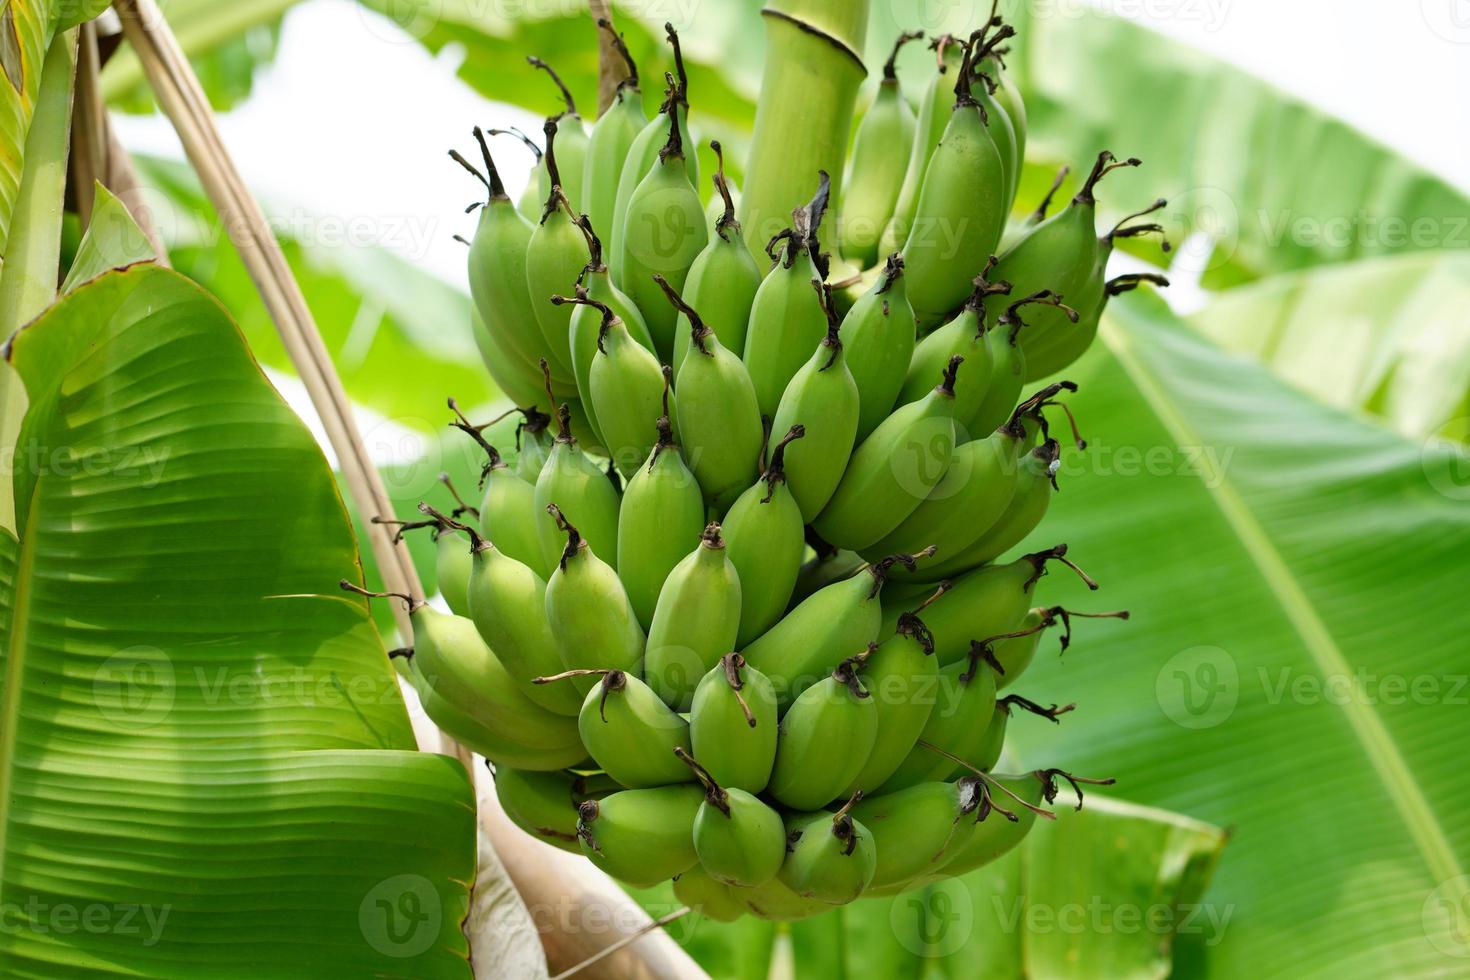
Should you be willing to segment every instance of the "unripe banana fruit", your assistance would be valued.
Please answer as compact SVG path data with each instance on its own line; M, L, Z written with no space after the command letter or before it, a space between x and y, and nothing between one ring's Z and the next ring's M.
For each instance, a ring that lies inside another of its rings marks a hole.
M801 424L807 436L786 450L785 469L788 485L801 510L803 523L810 523L823 510L841 481L856 438L860 407L859 389L847 365L830 286L813 282L828 320L828 332L808 361L797 372L783 393L771 430L779 433Z
M759 794L769 783L778 744L778 704L775 691L769 679L759 671L749 666L739 653L726 654L704 677L695 689L690 712L690 739L692 751L716 781L728 788Z
M793 227L772 239L766 251L775 266L760 285L753 302L743 358L753 383L761 416L773 416L791 379L811 355L827 332L828 319L818 295L813 293L811 284L825 282L827 271L821 252L818 234L829 203L830 177L823 171L816 194L809 204L793 213Z
M780 871L780 880L798 896L834 905L845 905L857 899L873 880L877 867L877 851L871 834L865 826L852 817L851 810L862 798L861 792L856 792L836 814L822 813L793 814L787 821L790 852Z
M885 889L906 884L921 873L944 853L962 820L976 811L981 799L979 778L965 778L955 782L926 782L899 791L864 799L853 808L853 817L871 831L877 855L877 864L870 886L873 893L881 895Z
M666 413L657 424L658 438L646 464L631 476L625 489L618 518L618 573L641 625L650 625L661 593L669 574L688 553L687 542L697 539L705 523L706 508L700 486L686 464ZM668 401L667 384L663 400Z
M616 792L600 800L588 800L579 805L578 836L582 851L600 870L634 887L648 888L692 869L698 862L691 835L695 818L704 801L704 793L693 782L645 789L632 789Z
M724 173L722 146L713 140L710 144L720 164L714 180L718 195L711 203L723 205L711 227L709 244L690 266L682 295L690 307L708 313L707 323L719 338L722 345L738 357L745 349L749 316L763 277L742 233L730 187ZM691 321L682 312L676 327L673 365L677 375L691 347Z
M635 140L648 122L644 109L638 67L621 36L606 18L600 18L597 27L608 35L615 51L622 58L627 69L627 76L617 85L611 104L593 126L587 150L580 206L590 217L593 225L609 234L612 230L618 187L624 164Z
M781 816L754 795L743 790L723 788L686 750L674 749L677 758L691 769L705 790L705 800L695 817L693 832L694 846L703 870L720 883L736 887L759 887L775 878L786 856L786 836Z
M922 38L924 34L904 32L900 35L887 62L875 97L857 130L848 173L843 185L843 207L838 227L840 254L864 268L872 266L877 258L879 241L895 209L913 144L916 124L913 111L900 90L896 69L896 60L902 47L910 41Z
M554 503L547 508L566 535L566 547L546 587L545 610L567 671L606 670L637 671L643 658L645 636L616 572L592 551L576 526L572 525ZM583 695L593 690L593 682L581 675L572 682Z
M724 512L750 483L757 471L764 432L754 387L743 363L725 347L718 335L705 324L700 313L681 298L676 290L661 276L654 277L669 303L680 311L681 321L689 324L692 351L684 357L678 372L675 397L681 415L690 421L682 433L698 480L707 501L718 512Z
M651 688L675 711L688 711L697 685L734 645L738 632L742 595L740 578L727 555L719 523L712 523L706 528L693 552L673 569L662 589L648 634L644 674Z
M565 543L564 530L548 508L554 504L563 515L577 526L583 539L605 562L617 561L619 494L607 475L580 450L572 433L569 408L563 403L558 412L559 430L554 446L536 482L535 495L538 534L542 552L541 567L551 571L561 562Z
M904 386L916 348L916 320L908 300L902 256L894 252L888 259L881 277L853 306L843 320L839 334L848 368L858 389L860 404L855 442L861 443L891 413Z
M674 756L675 749L687 752L689 747L688 722L668 708L645 683L624 671L576 671L541 679L543 683L552 684L579 677L594 676L601 678L586 696L578 720L582 740L593 760L619 784L629 788L646 788L693 780L695 776Z
M742 582L742 608L736 648L744 649L779 621L789 604L799 575L806 545L800 509L785 482L785 452L792 442L804 437L804 427L794 425L774 447L765 474L738 498L726 514L723 527L729 557Z
M503 766L493 770L497 797L507 816L527 834L566 851L580 853L577 835L578 807L580 803L604 794L591 793L588 779L568 772L531 772Z
M797 810L817 810L836 798L861 770L871 752L878 733L878 709L858 678L858 667L869 654L865 653L841 662L829 677L811 686L797 698L782 718L775 763L769 788L771 795L785 806Z

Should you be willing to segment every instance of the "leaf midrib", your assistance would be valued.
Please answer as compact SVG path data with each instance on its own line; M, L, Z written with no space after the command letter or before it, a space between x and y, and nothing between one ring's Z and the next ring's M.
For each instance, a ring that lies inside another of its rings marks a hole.
M1346 658L1289 565L1214 458L1205 453L1199 464L1202 485L1237 535L1245 551L1273 593L1291 625L1324 676L1355 676ZM1364 698L1339 698L1350 726L1399 813L1436 884L1456 892L1448 897L1457 904L1470 896L1470 885L1434 810L1380 716ZM1204 445L1204 440L1131 347L1130 337L1106 319L1099 335L1160 420L1180 445Z
M7 870L8 840L15 749L18 739L17 730L20 713L21 688L29 620L28 613L31 589L37 503L37 495L33 489L24 526L19 531L15 576L15 586L8 642L3 698L0 702L0 885L4 882Z

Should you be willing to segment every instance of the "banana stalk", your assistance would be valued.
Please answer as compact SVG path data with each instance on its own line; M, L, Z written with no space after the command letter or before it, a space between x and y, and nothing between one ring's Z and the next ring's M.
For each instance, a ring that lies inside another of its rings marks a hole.
M767 242L790 224L791 212L806 201L818 170L834 175L833 200L838 198L858 90L868 73L860 54L865 45L869 0L772 0L764 10L767 34L767 54L739 218L752 251L759 255Z

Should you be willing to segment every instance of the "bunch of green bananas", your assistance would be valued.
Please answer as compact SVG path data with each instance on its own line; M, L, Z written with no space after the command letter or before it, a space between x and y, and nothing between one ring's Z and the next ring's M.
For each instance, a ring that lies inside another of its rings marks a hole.
M968 38L935 41L935 68L915 118L889 59L877 97L858 129L840 203L827 173L813 174L814 196L766 246L764 270L745 242L719 144L708 206L701 195L678 35L668 29L676 66L657 117L646 119L635 65L606 21L631 73L589 133L572 105L546 122L532 214L509 199L482 131L476 129L484 170L453 154L489 191L468 256L478 339L489 369L523 414L514 464L456 409L455 425L484 448L483 502L447 514L421 507L440 541L440 580L451 614L412 599L413 649L399 660L436 724L493 763L504 808L521 828L637 887L675 879L678 895L716 917L802 918L865 895L888 895L985 864L1017 844L1054 796L1061 770L994 775L1016 708L1056 721L1068 709L1005 693L1029 668L1044 632L1061 624L1065 650L1074 613L1037 603L1034 590L1053 564L1077 570L1063 545L1006 559L1039 525L1052 501L1061 450L1045 414L1077 386L1057 380L1023 397L1023 386L1061 370L1086 351L1107 298L1158 276L1105 277L1114 241L1161 230L1129 219L1099 238L1094 191L1113 168L1138 165L1103 152L1068 208L1047 219L1048 204L1007 232L1026 143L1026 113L1001 60L1013 29L994 16ZM838 282L828 244L854 274Z

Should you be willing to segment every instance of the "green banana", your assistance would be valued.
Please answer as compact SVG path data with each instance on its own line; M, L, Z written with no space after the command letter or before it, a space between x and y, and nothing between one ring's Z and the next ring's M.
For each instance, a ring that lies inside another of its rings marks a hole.
M891 556L813 594L743 650L747 662L771 679L784 710L813 685L830 678L831 672L849 659L852 650L866 648L878 638L882 617L880 596L894 564L913 567L921 555Z
M648 888L693 869L698 862L692 835L694 819L705 798L700 788L692 783L644 789L628 789L597 800L585 801L578 806L578 836L583 854L599 869L634 888Z
M878 708L858 678L858 668L871 651L866 652L841 662L827 678L809 687L796 698L781 720L775 763L768 789L769 794L785 806L797 810L817 810L837 798L864 766L876 740L878 729Z
M1055 475L1059 462L1059 447L1055 440L1048 439L1045 443L1023 457L1016 472L1012 499L1000 516L990 525L984 528L974 541L961 547L950 558L918 573L924 578L956 575L992 561L1024 540L1039 524L1047 512L1056 489Z
M822 539L838 547L861 552L892 532L926 499L945 474L954 453L956 426L953 415L957 374L964 358L952 357L940 383L925 399L900 407L855 450L834 494L812 526Z
M541 568L554 569L560 560L565 542L562 530L547 508L553 503L583 531L582 538L604 560L615 561L618 553L618 517L620 502L618 491L606 474L579 449L571 430L569 410L565 403L558 409L559 429L554 446L536 482L535 495L538 534L542 552Z
M795 922L832 911L832 906L827 903L799 896L788 887L779 877L754 889L733 889L732 893L748 912L759 918L779 922Z
M546 72L558 89L565 105L564 110L552 118L556 125L556 151L552 152L552 133L548 130L544 172L540 177L547 182L540 189L542 199L548 198L552 186L560 185L570 208L574 212L586 209L583 200L583 190L590 140L584 121L578 113L573 96L558 74L544 60L529 55L526 60L532 67Z
M455 417L451 425L473 439L486 452L487 460L481 467L481 481L484 491L477 513L481 533L492 542L501 553L528 566L543 578L548 574L537 528L534 486L506 464L497 449L485 439L483 432L500 419L477 426L471 424L451 397L447 402ZM533 454L523 449L521 459ZM440 478L447 483L446 475Z
M658 600L669 574L687 554L686 542L696 539L705 525L706 508L699 483L684 461L679 445L675 441L667 409L657 423L658 439L645 466L636 471L626 484L618 519L618 570L640 624L651 625ZM664 399L667 404L668 387L666 382Z
M713 179L718 194L711 203L721 208L710 228L709 243L690 266L682 294L690 307L707 311L710 326L725 348L739 355L745 349L748 324L755 297L762 281L762 274L747 245L736 217L736 204L724 172L722 147L718 141L711 141L718 163L718 169ZM692 323L681 313L675 332L673 365L677 376L691 347Z
M1008 214L1015 199L1024 162L1024 150L1017 130L1006 101L1000 100L1001 84L998 75L999 57L994 50L995 44L1015 34L1014 29L1001 25L993 43L986 45L987 52L976 59L973 68L976 80L980 82L977 99L989 119L990 132L1000 154L1006 181L1005 207Z
M492 763L529 771L558 771L587 761L585 749L579 740L552 747L528 746L495 730L479 719L451 704L437 693L413 664L412 650L394 651L395 658L408 657L407 676L414 687L425 714L442 732Z
M743 358L755 388L761 415L773 416L791 379L811 355L827 332L827 316L818 297L813 296L811 282L825 282L828 264L820 252L819 229L829 203L830 181L828 173L820 172L818 190L810 203L793 213L793 227L774 237L766 249L775 266L759 287L752 305Z
M508 818L529 835L570 853L581 853L577 835L578 806L583 801L596 798L597 794L589 793L587 778L568 772L533 772L503 766L493 770L496 794Z
M994 297L1010 294L1010 283L990 282L988 278L997 259L992 256L985 270L973 282L973 290L959 314L926 336L917 345L897 399L898 404L905 405L925 397L931 388L933 380L956 355L964 358L967 383L957 391L954 414L962 438L988 433L994 429L972 433L968 426L977 415L988 393L994 369L993 352L987 337L987 302Z
M865 269L877 262L879 241L893 213L902 187L906 166L913 147L916 125L914 113L900 89L896 68L896 59L904 44L923 37L923 32L904 32L898 37L887 63L874 100L857 129L847 175L843 185L843 206L839 225L839 245L842 256Z
M683 432L684 444L689 448L691 465L708 502L719 513L726 511L757 474L765 434L752 381L741 361L725 347L716 333L704 322L701 315L660 275L654 278L669 303L689 323L693 353L682 361L675 388L675 401L681 417L689 420Z
M436 579L441 594L453 614L468 617L469 609L467 596L471 565L466 560L469 554L465 546L467 540L459 534L451 532L440 532L435 535L436 547Z
M878 254L891 254L902 249L910 234L924 177L930 160L950 119L953 88L951 72L959 69L963 47L954 36L946 34L934 40L928 47L936 52L936 70L920 101L911 153L893 215L887 224L880 240Z
M905 381L916 347L915 316L908 300L902 256L895 252L889 256L881 277L852 307L842 321L840 335L847 364L861 396L855 443L861 443L892 412Z
M786 431L800 423L808 436L787 449L785 462L787 482L806 523L814 520L835 492L854 448L860 408L859 388L848 367L830 286L813 281L828 321L827 334L806 363L797 371L783 393L771 427L774 432Z
M762 793L768 784L775 757L778 733L778 703L773 686L763 673L749 666L740 654L730 653L708 672L695 689L690 712L690 738L692 751L721 786L753 793Z
M920 736L936 706L939 684L939 666L933 655L933 641L919 614L950 589L945 583L917 609L900 617L896 634L879 645L863 666L862 677L865 688L874 694L878 710L878 733L873 751L846 791L850 794L866 790L870 792L886 783L903 762Z
M545 582L533 569L504 554L472 528L442 514L425 504L420 508L447 529L470 538L471 569L466 582L467 616L524 695L541 707L558 715L576 717L582 700L570 692L545 690L532 683L535 678L561 669L560 653L545 616Z
M1024 167L1028 137L1028 115L1020 92L1010 80L1004 64L1002 52L993 49L986 57L977 63L977 70L985 73L993 83L990 90L996 102L1005 112L1014 134L1014 151L1018 166L1018 173Z
M986 439L978 439L957 447L944 477L920 506L893 531L869 550L871 556L909 551L925 542L945 542L945 555L964 558L975 541L998 523L1016 497L1021 456L1029 440L1028 419L1033 421L1057 393L1077 390L1072 382L1060 382L1042 390L1022 404L1007 423ZM921 577L940 580L955 569L947 559L924 569Z
M955 87L956 97L951 117L926 169L914 216L913 225L903 251L908 277L908 295L921 324L936 324L965 300L969 284L983 269L986 258L995 252L1007 219L1006 179L999 151L989 129L985 112L972 93L972 65L978 38L972 37L966 47Z
M567 302L590 306L601 313L601 322L589 374L590 404L603 435L603 441L617 470L626 478L635 473L648 458L657 440L657 423L664 415L664 371L656 356L633 339L624 322L611 307L588 298L578 297ZM668 419L675 432L679 429L676 410Z
M612 230L619 180L633 143L648 121L644 110L638 67L621 36L606 18L598 18L597 27L608 34L612 45L627 67L627 76L617 84L611 103L592 128L587 151L580 206L590 217L592 225L607 232ZM628 317L620 310L619 316Z
M976 812L981 804L981 781L977 778L966 778L953 782L925 782L879 796L867 797L854 808L852 816L870 830L877 855L877 865L868 893L880 896L895 888L901 890L945 852L964 818Z
M972 641L1015 631L1031 607L1036 585L1045 574L1049 562L1056 560L1076 572L1094 592L1099 586L1067 558L1067 546L1059 545L1051 549L1027 555L1009 564L983 567L956 578L950 591L927 610L924 620L934 638L935 654L942 667L956 663L967 657ZM902 610L896 606L890 611L885 608L885 631L890 617L895 623Z
M780 871L780 880L797 895L833 905L845 905L857 899L867 888L876 873L877 853L871 834L866 827L851 816L852 809L863 797L857 791L837 813L813 813L795 814L787 819L789 852Z
M526 270L528 251L535 229L531 222L519 214L507 195L482 130L477 126L473 132L479 145L485 169L484 175L453 149L449 155L485 185L489 198L482 208L469 253L469 281L475 308L495 345L507 355L496 362L513 361L531 388L540 387L532 380L538 361L547 355L546 339L538 326L536 307L529 287ZM568 395L572 376L553 361L553 380L561 396Z
M972 765L979 754L995 712L997 674L988 647L975 641L968 659L941 668L935 706L916 742L888 780L872 791L887 794L928 782L950 780L960 766L956 758Z
M638 669L643 656L645 636L616 572L593 552L578 530L553 503L547 509L566 535L567 543L557 567L548 581L545 596L546 615L557 641L563 664L569 671L606 669L625 671ZM592 689L593 683L580 676L573 683L583 695Z
M1027 380L1048 375L1064 369L1082 356L1095 340L1103 312L1112 298L1138 288L1145 283L1167 288L1171 283L1166 276L1150 273L1126 274L1104 281L1108 261L1112 255L1115 239L1121 237L1138 237L1148 234L1164 234L1164 226L1154 223L1124 227L1122 223L1102 239L1096 274L1088 284L1079 304L1082 314L1080 322L1070 330L1049 332L1037 340L1027 339ZM1150 209L1128 216L1123 222L1141 217L1167 206L1167 202L1161 198ZM1166 238L1161 249L1166 253L1173 249Z
M990 722L982 736L975 745L974 754L969 761L977 771L989 773L999 761L1004 751L1008 724L1011 714L1011 707L1018 702L1017 695L998 699Z
M1085 313L1100 309L1105 293L1105 269L1114 239L1162 232L1161 226L1148 224L1129 229L1126 221L1143 216L1165 206L1164 201L1126 220L1101 240L1096 229L1096 188L1107 175L1117 170L1142 166L1137 158L1120 161L1110 151L1101 152L1081 189L1062 212L1038 222L1002 254L995 275L1012 283L1018 295L1033 294L1046 288L1077 301L1072 304ZM1075 328L1076 319L1064 318L1062 310L1037 310L1021 345L1028 353L1027 378L1035 379L1062 369L1092 340L1093 333ZM1036 214L1044 215L1050 196ZM1028 360L1034 349L1035 365Z
M590 257L587 265L583 270L573 298L557 295L549 299L555 305L570 305L574 306L569 323L569 347L577 391L584 404L591 405L590 370L597 353L602 321L600 310L593 303L599 303L610 308L623 322L629 333L639 345L652 352L654 347L645 319L631 299L613 284L603 261L602 244L588 216L584 214L576 222L587 243ZM594 429L598 429L594 410L592 421Z
M694 819L693 841L702 869L718 882L733 887L756 887L774 880L786 856L786 836L782 818L775 810L746 790L722 787L686 750L675 748L675 756L692 770L705 790L705 799Z
M675 65L675 76L666 75L668 86L658 112L639 132L622 163L611 227L612 250L610 264L614 282L624 290L628 289L625 248L628 208L636 189L657 163L660 149L666 141L668 125L661 117L671 114L676 115L683 145L694 146L687 124L688 103L688 80L683 60L680 40L670 24L665 23L666 36L673 50ZM697 154L688 154L685 163L691 186L699 185Z
M678 314L660 295L663 288L653 277L660 276L678 290L683 289L691 265L708 244L708 233L703 214L703 205L686 169L683 135L675 114L671 112L667 141L659 151L657 163L636 189L628 203L624 224L623 287L644 313L659 357L672 363Z
M552 185L538 224L527 246L525 261L527 285L536 322L541 331L550 361L563 376L573 376L570 343L570 310L551 302L552 297L565 293L578 279L591 258L587 242L576 222L577 216L562 186L556 145L559 122L549 118L545 124L547 143L545 158Z
M983 398L970 416L958 420L972 432L991 432L1006 422L1017 406L1027 374L1025 354L1018 343L1021 331L1032 322L1021 318L1019 311L1025 306L1035 306L1043 310L1056 309L1066 319L1076 322L1079 317L1078 311L1062 303L1063 296L1044 289L1012 303L997 320L994 328L987 333L985 339L992 356L992 366L988 385Z
M473 721L472 729L482 727L503 742L551 753L567 760L557 765L529 765L510 763L520 768L565 768L586 758L574 720L548 712L527 697L469 619L439 612L422 601L407 596L368 592L344 580L340 583L343 590L374 598L401 598L409 605L414 643L411 653L405 650L418 683L451 710L444 717L452 724L460 714Z
M730 887L716 881L697 865L676 877L673 882L673 892L676 899L694 912L717 922L728 923L737 921L746 915L747 909L738 899Z
M652 689L675 711L689 711L697 684L736 643L741 611L741 582L734 566L730 563L719 523L711 523L700 537L697 547L670 572L659 597L647 638L644 675Z
M696 779L674 753L676 749L689 751L689 722L669 708L647 684L625 670L579 669L537 679L538 684L554 685L570 679L579 683L593 677L598 678L583 700L577 724L584 745L594 761L619 785L632 789L656 787Z
M785 452L790 443L805 436L802 426L795 426L774 446L765 473L734 502L722 522L728 555L742 582L742 611L736 647L743 649L774 626L786 611L801 570L806 544L800 509L785 482Z

